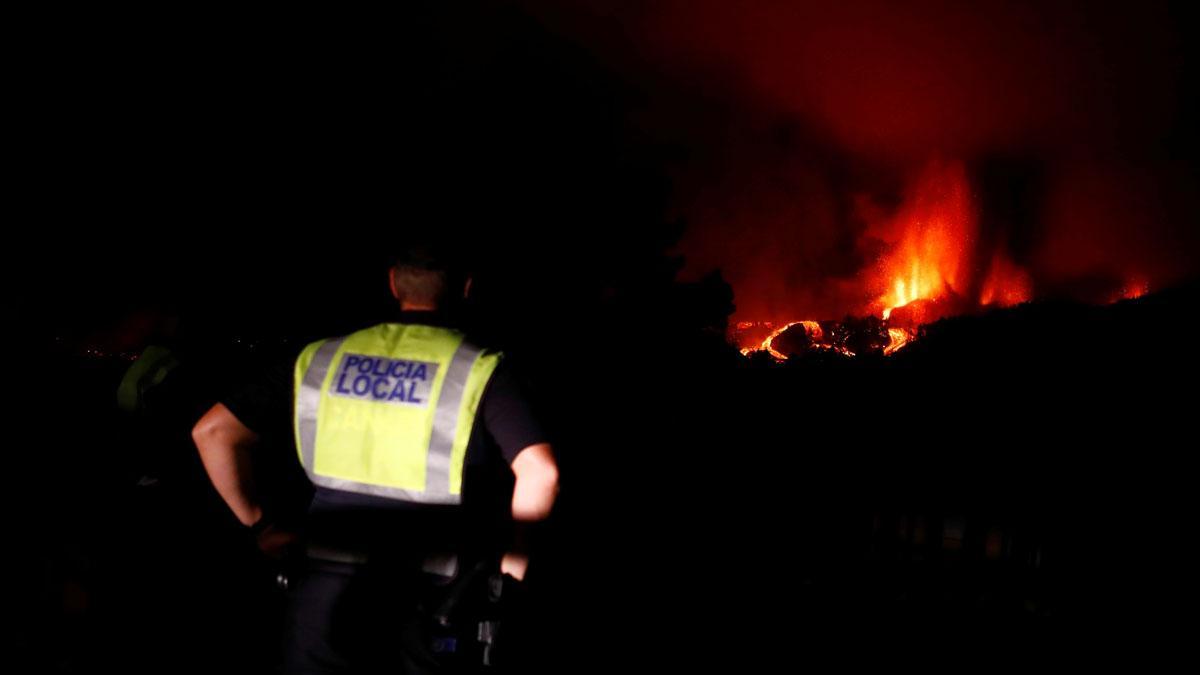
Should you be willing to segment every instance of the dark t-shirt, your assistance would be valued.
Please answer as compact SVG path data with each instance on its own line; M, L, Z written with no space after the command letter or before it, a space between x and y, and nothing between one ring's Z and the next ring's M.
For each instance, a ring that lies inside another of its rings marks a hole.
M486 386L466 453L463 477L463 502L461 506L420 505L385 498L317 487L310 506L307 530L310 540L319 546L358 550L433 548L492 549L502 546L511 500L512 476L507 467L521 450L547 440L509 366L502 360ZM263 436L293 449L294 355L279 360L222 398L222 403L246 426ZM398 322L445 326L438 316L425 313L403 313Z

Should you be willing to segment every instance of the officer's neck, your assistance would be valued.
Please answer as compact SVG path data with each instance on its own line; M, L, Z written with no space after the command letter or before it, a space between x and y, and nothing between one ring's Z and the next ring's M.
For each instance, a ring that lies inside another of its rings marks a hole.
M439 308L436 305L420 303L416 303L407 301L401 301L400 306L401 312L405 313L412 312L438 312Z
M451 325L453 318L450 312L442 307L404 303L400 307L399 319L400 323L413 323L440 326Z

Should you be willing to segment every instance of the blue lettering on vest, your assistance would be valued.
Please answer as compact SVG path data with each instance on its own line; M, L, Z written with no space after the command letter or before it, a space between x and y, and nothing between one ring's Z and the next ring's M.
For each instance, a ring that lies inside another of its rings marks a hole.
M404 379L407 368L406 362L398 360L391 363L391 366L388 373L391 377Z
M347 353L343 356L337 372L331 383L329 393L335 396L363 401L426 407L432 395L432 389L439 363L397 359L380 356Z
M388 398L388 389L390 385L390 382L387 377L381 377L376 379L375 380L372 389L373 397L377 400L382 400Z
M354 394L360 396L367 394L371 387L371 378L365 375L359 375L353 382L352 386Z

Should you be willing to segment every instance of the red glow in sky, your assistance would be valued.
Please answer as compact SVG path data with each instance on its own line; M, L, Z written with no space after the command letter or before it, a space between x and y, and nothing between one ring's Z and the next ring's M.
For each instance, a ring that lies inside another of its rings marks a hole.
M963 161L971 188L980 194L982 241L977 274L1002 277L1039 295L1076 294L1079 288L1122 284L1133 274L1159 287L1195 272L1197 240L1194 230L1196 172L1173 157L1172 140L1183 124L1184 73L1170 5L1152 2L1111 7L1098 3L1040 2L724 2L717 0L668 0L652 3L590 3L591 11L541 13L643 89L645 97L635 115L654 137L683 148L674 165L676 209L689 225L680 247L694 276L719 267L734 286L739 318L784 320L796 316L839 316L863 301L864 273L889 254L886 244L866 235L874 221L860 206L871 204L875 219L889 220L906 207L904 186L932 160ZM987 168L999 163L1015 167L999 180ZM1011 206L1010 183L1027 197L1018 207ZM1005 264L996 267L993 250L1004 252ZM1029 272L1013 278L1009 265Z

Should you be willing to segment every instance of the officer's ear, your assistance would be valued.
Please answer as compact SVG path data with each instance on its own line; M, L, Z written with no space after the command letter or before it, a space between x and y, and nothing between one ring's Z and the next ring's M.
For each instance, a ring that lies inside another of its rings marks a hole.
M389 267L389 287L393 296L397 301L401 300L401 295L397 280L397 270L395 266Z

